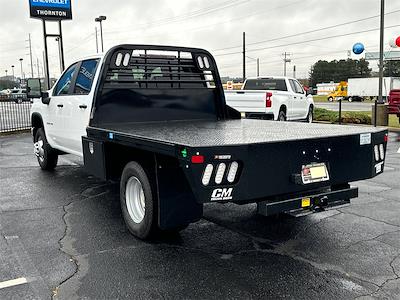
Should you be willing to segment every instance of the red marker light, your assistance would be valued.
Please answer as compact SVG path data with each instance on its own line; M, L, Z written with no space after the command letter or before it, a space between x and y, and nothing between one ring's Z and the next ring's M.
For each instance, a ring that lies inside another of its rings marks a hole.
M388 142L389 138L387 134L385 134L384 138L384 142Z
M193 155L191 158L191 162L194 164L199 164L204 163L204 156L202 155Z

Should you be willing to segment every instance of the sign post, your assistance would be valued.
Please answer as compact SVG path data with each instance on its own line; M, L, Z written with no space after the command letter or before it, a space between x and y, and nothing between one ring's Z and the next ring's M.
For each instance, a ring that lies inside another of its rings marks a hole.
M47 88L50 88L50 79L48 58L48 54L47 37L54 37L58 38L59 47L60 63L60 67L63 72L64 68L64 55L63 44L62 29L61 20L72 20L72 13L71 0L29 0L30 12L30 17L33 18L41 19L43 24L44 43L45 59L45 73ZM59 34L48 34L46 30L46 21L57 21L59 25Z

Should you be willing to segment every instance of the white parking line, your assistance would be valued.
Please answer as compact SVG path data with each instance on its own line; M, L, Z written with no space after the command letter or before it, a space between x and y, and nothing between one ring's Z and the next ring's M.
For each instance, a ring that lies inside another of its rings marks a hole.
M11 280L0 282L0 289L2 289L10 287L27 283L27 279L23 277L19 278Z
M398 153L400 153L400 147L397 152Z

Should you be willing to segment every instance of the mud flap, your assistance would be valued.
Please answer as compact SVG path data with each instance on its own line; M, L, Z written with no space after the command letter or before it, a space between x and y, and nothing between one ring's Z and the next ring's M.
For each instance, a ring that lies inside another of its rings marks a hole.
M192 223L200 220L203 214L203 204L197 203L189 184L182 170L178 165L166 167L165 163L159 163L158 161L157 166L158 199L159 206L158 217L159 227L164 230L172 229Z
M106 168L104 154L104 146L103 142L96 141L83 137L82 140L83 148L84 168L88 173L93 175L102 180L106 180Z

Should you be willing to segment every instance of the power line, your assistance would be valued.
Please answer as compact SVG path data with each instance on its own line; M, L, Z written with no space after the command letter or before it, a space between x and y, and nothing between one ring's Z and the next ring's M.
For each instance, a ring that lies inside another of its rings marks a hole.
M323 56L331 54L342 53L343 53L349 50L346 49L342 49L342 50L329 51L329 52L316 53L312 55L300 56L296 57L295 55L292 55L292 60L294 61L301 60L309 58L314 58ZM277 65L282 63L282 59L278 59L274 60L266 61L264 59L261 65L266 65L275 64ZM241 68L240 64L236 63L237 64L223 65L219 65L220 70L221 69L231 69L235 67L239 69L240 68ZM366 48L370 48L373 46L370 46Z
M374 15L376 16L372 16L364 18L346 22L317 29L303 32L289 35L277 38L270 39L251 43L248 43L247 46L252 45L261 44L263 43L276 41L298 36L299 35L309 34L335 28L352 24L380 17L380 15ZM238 48L242 47L242 45L237 45L239 46L234 46L222 48L211 50L212 51L219 51L231 49ZM400 12L400 9L390 12L389 12L384 15L388 15Z
M298 3L303 3L304 1L302 0L301 1L297 1L287 4L274 7L270 8L266 11L257 12L255 13L235 18L234 18L220 22L210 24L203 26L197 27L193 27L185 30L175 31L174 30L174 34L180 32L178 33L185 32L191 32L203 29L203 28L214 27L214 26L228 23L239 20L245 19L252 16L264 14L269 13L273 10L279 9L297 4ZM107 33L123 33L125 32L130 33L133 31L131 30L122 30L118 31L107 31ZM147 35L146 37L162 36L166 33L162 33L160 34Z
M306 41L294 42L286 44L283 44L272 46L260 48L252 49L247 50L247 52L252 52L271 49L288 46L295 45L312 42L324 40L328 39L341 37L353 35L370 32L379 30L379 28L376 28L372 29L366 30L337 35L325 37L320 38L312 39ZM224 53L220 54L216 54L213 56L224 56L242 53L241 51L237 51L237 52ZM385 27L385 29L395 28L400 26L400 24L396 24L398 25L394 25Z
M221 3L217 5L211 6L204 8L178 16L172 17L156 20L146 23L139 24L135 25L135 29L140 29L152 27L158 27L162 25L165 25L178 22L181 22L189 19L198 17L224 9L230 8L230 7L243 4L253 0L235 0L233 1L226 1ZM116 30L114 31L107 31L107 33L132 32L130 30Z

